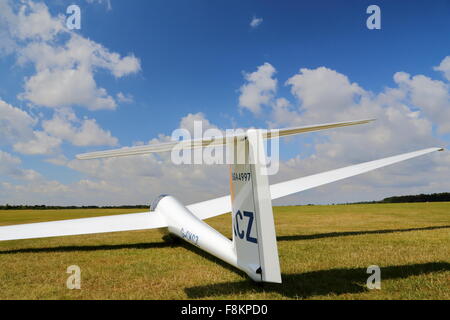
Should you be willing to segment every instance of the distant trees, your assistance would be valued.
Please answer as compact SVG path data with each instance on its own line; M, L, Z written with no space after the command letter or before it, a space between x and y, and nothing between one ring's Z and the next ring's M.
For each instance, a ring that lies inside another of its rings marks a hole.
M411 195L399 196L389 197L384 199L379 203L401 203L424 202L450 202L450 193L445 193L423 194L415 195Z
M48 210L71 209L115 209L113 208L122 209L136 209L149 208L149 205L133 205L111 206L58 206L36 205L11 205L8 204L4 205L0 205L0 210Z
M144 209L149 208L149 205L133 205L111 206L58 206L36 205L11 205L8 204L4 205L0 205L0 210L47 210L70 209L139 209ZM395 196L386 198L380 201L358 202L354 204L398 203L403 203L426 202L450 202L450 193L446 192L447 193L443 193L423 194L415 195Z

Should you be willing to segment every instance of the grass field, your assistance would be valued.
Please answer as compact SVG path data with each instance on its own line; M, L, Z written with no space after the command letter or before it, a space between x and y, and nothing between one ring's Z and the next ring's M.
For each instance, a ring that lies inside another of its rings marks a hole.
M390 204L278 207L274 207L283 284L256 284L218 260L186 244L173 244L162 241L162 231L154 230L42 239L0 242L0 299L450 299L450 203L421 203L417 204ZM0 225L36 222L125 213L137 210L99 209L91 210L0 211ZM81 267L81 290L66 289L67 269L71 264ZM381 267L381 290L366 289L367 269L371 264ZM224 215L207 221L226 235L231 237L230 216Z

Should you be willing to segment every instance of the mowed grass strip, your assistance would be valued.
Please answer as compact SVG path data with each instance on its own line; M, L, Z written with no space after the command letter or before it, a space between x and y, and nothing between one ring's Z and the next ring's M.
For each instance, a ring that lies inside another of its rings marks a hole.
M279 207L274 208L283 281L282 285L254 283L244 275L209 255L185 243L170 243L162 240L163 232L154 230L0 242L0 299L450 299L450 203L419 203L415 204L385 204ZM136 210L110 209L86 210L50 210L0 211L0 225L6 225L136 212ZM66 289L67 266L78 265L81 269L81 290ZM369 275L366 271L369 265L378 265L381 269L381 290L368 290L365 284ZM227 236L231 238L231 215L224 215L206 221Z

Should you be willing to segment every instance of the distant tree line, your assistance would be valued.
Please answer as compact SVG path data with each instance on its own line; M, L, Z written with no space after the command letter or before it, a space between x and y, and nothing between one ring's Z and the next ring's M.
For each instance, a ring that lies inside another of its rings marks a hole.
M450 200L450 193L445 193L424 194L414 195L398 196L390 197L386 198L381 201L378 202L383 203L401 203L424 202L449 202Z
M450 193L435 193L433 194L424 194L414 195L396 196L385 198L379 201L365 201L350 203L345 204L369 204L392 203L406 203L429 202L450 202Z
M7 204L5 205L0 205L0 210L48 210L71 209L136 209L149 208L149 205L133 205L111 206L59 206L37 205L11 205Z
M450 193L445 193L424 194L414 195L396 196L385 198L380 201L370 201L364 202L346 203L349 204L366 204L389 203L403 203L426 202L450 202ZM0 205L0 210L48 210L71 209L145 209L149 208L149 205L133 205L111 206L58 206L36 205L11 205L7 204L5 205Z

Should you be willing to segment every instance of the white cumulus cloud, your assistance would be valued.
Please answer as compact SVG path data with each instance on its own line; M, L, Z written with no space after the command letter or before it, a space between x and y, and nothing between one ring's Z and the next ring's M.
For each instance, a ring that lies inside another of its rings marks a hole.
M65 28L63 20L64 16L52 16L45 4L31 1L24 1L18 4L5 0L0 0L0 19L5 28L0 34L0 38L10 43L13 42L19 65L30 63L35 67L35 74L25 79L24 91L19 97L40 106L56 108L60 106L82 106L91 110L108 109L114 109L117 105L115 99L107 93L106 89L98 86L94 78L94 73L99 69L104 69L110 72L114 77L119 78L141 71L140 61L132 54L122 56L116 52L112 52L97 42L85 38Z
M394 75L394 80L409 98L412 104L416 106L438 126L438 130L442 133L450 133L450 95L449 90L450 88L448 84L438 80L434 80L426 76L422 75L411 76L407 73L403 72L399 72Z
M13 146L15 151L19 152L23 154L32 155L52 154L59 150L62 140L58 138L49 135L43 131L34 131L34 137L30 140L18 142Z
M259 66L255 72L245 74L246 83L240 88L239 106L248 110L255 114L259 114L263 105L268 105L270 102L276 91L277 85L277 80L273 78L273 77L276 72L275 68L269 63L264 63L263 65Z
M40 180L42 177L39 173L33 170L29 169L24 169L20 168L22 163L21 159L1 150L0 151L0 175L2 175L28 182Z
M12 144L12 143L33 137L33 127L37 122L37 120L31 116L25 111L11 105L0 99L0 145Z
M250 23L250 27L252 28L256 28L263 22L263 18L258 18L254 16L251 21Z
M68 110L66 110L55 113L52 119L43 121L42 125L45 131L54 137L66 140L76 146L114 146L118 144L118 139L112 136L110 132L102 129L97 123L95 119L87 119L79 120L73 112Z

